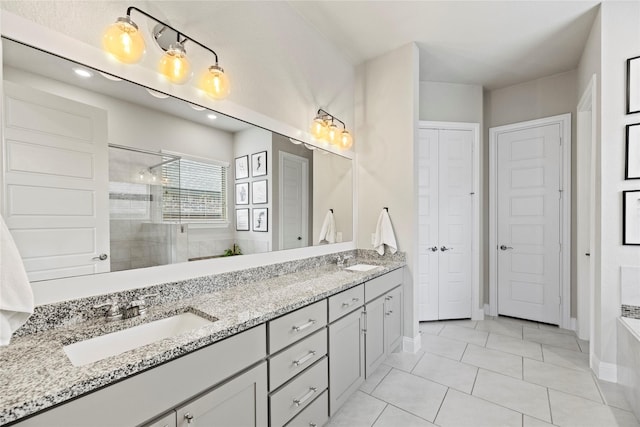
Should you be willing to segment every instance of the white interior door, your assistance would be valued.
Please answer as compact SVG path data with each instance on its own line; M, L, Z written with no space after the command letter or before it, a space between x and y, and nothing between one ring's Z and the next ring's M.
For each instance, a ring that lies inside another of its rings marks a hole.
M439 131L435 129L420 129L417 151L418 159L418 216L419 230L418 249L419 265L418 269L419 281L419 291L418 312L420 321L439 320L439 309L438 266L439 258L438 213L438 151Z
M559 325L560 317L560 214L560 158L561 128L558 123L500 132L497 139L497 235L498 257L497 261L498 307L499 314Z
M473 190L472 182L473 136L470 130L439 130L439 177L438 181L439 195L438 199L439 219L439 273L438 277L439 289L439 319L466 318L471 316L471 306L472 280L471 276L472 258L472 213L471 194Z
M473 185L473 132L469 130L435 129L419 129L418 162L419 278L419 301L418 305L419 321L472 317L472 215L471 196Z
M308 159L281 151L279 160L280 172L280 228L280 244L282 249L290 249L308 246Z
M577 251L576 255L578 292L577 297L578 302L577 309L577 332L580 339L590 340L591 310L591 294L590 290L591 276L590 254L591 248L590 238L591 230L591 158L592 128L591 111L579 111L577 123L577 168L576 172L577 208L576 222L577 234Z
M25 268L31 281L109 271L109 257L103 260L95 259L101 254L109 254L108 160L107 127L107 115L105 110L4 81L4 164L3 213L25 264Z

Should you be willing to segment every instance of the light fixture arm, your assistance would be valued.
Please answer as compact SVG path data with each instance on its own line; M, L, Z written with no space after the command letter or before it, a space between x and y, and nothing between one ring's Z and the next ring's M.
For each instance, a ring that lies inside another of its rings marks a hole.
M215 65L218 66L218 56L215 51L194 39L179 31L165 22L161 21L148 13L134 6L129 6L126 13L129 19L133 10L156 22L174 31L177 35L177 42L183 46L186 41L190 41L213 54L215 58ZM180 42L180 37L185 38Z
M324 119L328 117L331 118L332 122L335 120L341 123L343 127L343 130L346 130L346 126L344 122L338 118L322 109L318 109L317 113L317 117Z

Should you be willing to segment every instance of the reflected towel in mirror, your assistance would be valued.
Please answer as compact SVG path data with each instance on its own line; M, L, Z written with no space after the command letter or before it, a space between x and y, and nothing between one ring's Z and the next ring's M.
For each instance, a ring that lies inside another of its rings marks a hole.
M384 208L381 213L378 220L375 232L374 244L374 248L380 255L384 255L385 250L384 245L386 244L392 254L397 253L397 245L395 236L387 208Z
M8 345L12 335L17 329L25 323L34 310L34 297L22 260L14 241L2 217L0 215L0 345Z
M335 243L336 237L335 223L335 219L332 210L329 210L326 215L323 223L321 229L318 239L320 244L326 244Z

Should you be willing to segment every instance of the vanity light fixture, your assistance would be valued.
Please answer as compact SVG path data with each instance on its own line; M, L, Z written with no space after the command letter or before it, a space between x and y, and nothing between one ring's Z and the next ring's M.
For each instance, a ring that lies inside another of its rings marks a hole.
M350 149L353 143L353 139L351 134L346 128L345 123L341 120L322 109L319 109L312 123L310 131L312 136L318 140L322 140L330 144L338 147L342 149ZM342 130L336 125L336 121L342 124Z
M218 57L215 51L149 14L134 6L127 7L126 16L118 18L115 23L108 27L103 36L103 48L116 59L121 62L129 64L136 63L140 61L145 51L145 42L137 24L130 18L133 10L158 24L153 28L152 35L158 45L165 53L159 62L158 69L161 74L174 84L184 84L190 79L192 74L190 62L187 57L185 44L190 42L213 54L216 62L206 69L199 82L199 88L212 98L217 100L225 98L230 92L230 86L228 77L218 62Z

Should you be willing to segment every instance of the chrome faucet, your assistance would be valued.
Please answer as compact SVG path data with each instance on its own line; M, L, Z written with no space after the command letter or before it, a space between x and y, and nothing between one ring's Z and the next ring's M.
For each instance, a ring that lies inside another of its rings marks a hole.
M108 307L108 308L105 312L105 320L109 322L117 320L133 318L134 317L146 315L147 304L145 299L157 296L159 294L155 293L156 294L145 294L130 302L124 310L121 310L117 299L108 300L107 303L96 305L92 308L97 309Z
M336 263L338 267L344 267L346 261L352 258L352 255L337 255L336 259Z
M114 298L113 300L110 300L105 303L96 305L92 308L97 309L108 307L108 308L105 312L105 320L109 322L112 321L119 320L123 318L123 314L120 309L117 299Z
M145 299L157 296L159 294L156 293L152 294L145 294L130 302L128 306L125 310L124 317L126 319L139 316L143 316L146 314L147 304Z

